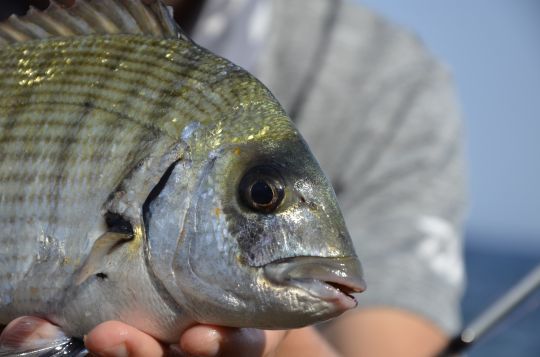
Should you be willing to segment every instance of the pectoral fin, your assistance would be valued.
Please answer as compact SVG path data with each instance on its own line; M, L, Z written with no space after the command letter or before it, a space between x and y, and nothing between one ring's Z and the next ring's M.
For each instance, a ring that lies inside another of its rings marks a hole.
M53 341L49 344L38 348L21 346L22 347L8 347L0 346L0 357L18 357L16 356L25 357L78 357L89 356L89 352L85 347L83 341L75 338L65 337L64 339Z
M29 316L19 318L11 322L2 333L0 337L0 357L9 356L42 357L65 356L78 357L89 355L82 340L66 336L59 327L52 324L45 320Z
M79 285L85 281L91 276L99 273L103 266L104 258L117 246L133 239L133 235L129 233L110 232L106 232L96 240L88 257L75 278L75 284Z

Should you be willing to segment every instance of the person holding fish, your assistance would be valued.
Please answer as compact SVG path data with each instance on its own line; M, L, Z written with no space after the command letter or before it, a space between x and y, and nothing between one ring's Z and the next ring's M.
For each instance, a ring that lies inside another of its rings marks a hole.
M55 5L43 16L34 11L25 18L0 24L0 93L0 154L1 232L0 262L0 324L12 320L0 337L0 356L59 346L67 353L81 350L68 336L83 337L89 352L102 356L160 356L170 353L204 356L433 356L459 327L459 302L463 281L460 233L464 199L459 117L448 75L412 36L356 4L345 0L242 0L170 1L177 21L195 42L242 66L267 85L299 129L331 181L351 234L349 238L333 193L304 142L273 96L246 72L192 44L154 0L118 0L79 0L66 11ZM320 326L290 329L329 319L357 305L351 294L364 290L363 276L351 244L362 262L369 289L359 297L359 306ZM15 141L27 137L49 154L46 165L40 161ZM48 194L37 202L52 199L56 211L45 216L24 187ZM9 157L28 159L27 170L36 170L35 181L19 173ZM106 171L84 166L80 158L87 158ZM183 226L170 217L169 212L182 212ZM61 238L84 235L92 244ZM83 175L85 180L67 188L61 184L74 182ZM9 260L18 255L20 260L15 266Z

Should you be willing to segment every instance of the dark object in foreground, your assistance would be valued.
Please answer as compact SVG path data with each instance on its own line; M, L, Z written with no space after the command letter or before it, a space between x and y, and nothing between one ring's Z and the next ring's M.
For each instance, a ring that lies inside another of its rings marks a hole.
M464 351L484 336L489 331L495 327L498 323L518 306L537 289L540 287L540 263L518 283L500 299L493 304L457 335L452 339L448 345L438 356L442 357L456 355Z

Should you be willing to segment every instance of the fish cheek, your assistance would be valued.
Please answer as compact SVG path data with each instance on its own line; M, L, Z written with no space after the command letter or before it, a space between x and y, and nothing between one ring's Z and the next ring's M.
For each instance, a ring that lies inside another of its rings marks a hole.
M272 237L264 233L269 230L268 228L272 226L270 220L266 217L258 217L252 214L249 218L236 211L229 219L228 229L236 239L240 250L240 257L242 261L251 266L260 266L259 262L266 260L264 256L264 246L271 244Z
M260 267L270 262L281 258L278 243L283 241L283 236L284 232L281 220L279 216L275 214L269 214L247 213L242 210L229 208L224 211L227 214L228 230L237 243L239 251L239 257L241 262L247 266L256 267Z

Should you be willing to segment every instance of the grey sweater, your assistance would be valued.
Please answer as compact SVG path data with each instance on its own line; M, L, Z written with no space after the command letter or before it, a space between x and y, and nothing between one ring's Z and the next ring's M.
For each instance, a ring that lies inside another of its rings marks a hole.
M358 254L364 266L368 288L367 292L359 296L360 306L383 306L400 308L419 314L449 333L455 333L459 326L459 305L463 283L463 265L461 251L461 223L465 202L460 121L450 77L445 69L431 56L413 36L369 11L350 2L333 0L272 0L273 9L268 39L265 43L254 72L272 91L293 117L322 167L333 183Z

